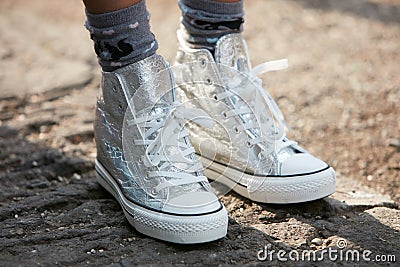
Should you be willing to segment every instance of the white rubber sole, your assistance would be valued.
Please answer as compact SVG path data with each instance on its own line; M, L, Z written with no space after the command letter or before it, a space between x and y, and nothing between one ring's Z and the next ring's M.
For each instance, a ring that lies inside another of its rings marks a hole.
M330 167L324 170L315 173L297 176L283 177L260 177L247 174L236 169L231 168L198 155L199 160L203 163L203 166L209 166L204 170L204 174L210 179L228 186L230 189L243 196L257 202L276 204L285 204L306 202L323 198L328 196L334 193L336 189L336 182L334 169ZM255 179L257 186L251 186L251 193L246 185L250 181Z
M224 207L213 213L202 215L183 215L168 214L147 209L128 200L123 194L118 185L115 181L102 165L96 160L95 164L97 181L110 193L114 196L121 206L128 221L137 231L148 236L158 239L174 243L187 244L194 244L208 242L216 240L226 236L227 232L228 218L227 213Z

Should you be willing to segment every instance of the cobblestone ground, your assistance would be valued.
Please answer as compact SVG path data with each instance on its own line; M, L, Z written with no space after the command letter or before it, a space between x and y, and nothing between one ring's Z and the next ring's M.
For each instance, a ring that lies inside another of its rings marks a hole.
M400 262L400 213L398 206L400 199L400 126L399 122L400 78L400 2L396 0L269 0L247 0L245 34L255 65L263 61L288 57L291 66L289 70L270 74L265 80L293 129L290 135L310 151L328 162L337 170L338 182L337 193L325 199L297 205L268 205L253 203L231 192L222 198L231 218L227 238L209 244L182 246L158 241L139 234L129 225L116 201L96 183L93 169L95 154L92 123L100 76L89 38L83 27L83 7L80 1L43 1L2 0L0 4L0 266L108 265L125 266L138 264L151 265L249 265L268 264L258 260L257 253L268 244L271 251L320 251L340 247L346 240L346 250L372 251L371 259L389 259L394 254ZM157 1L148 0L153 26L160 43L160 53L172 62L176 51L175 31L178 26L179 12L174 0ZM325 257L324 265L353 265L352 258L332 261ZM290 264L303 266L317 265L321 263L297 261ZM274 257L274 265L285 265ZM375 261L368 264L377 265L382 263ZM367 264L361 258L360 266Z

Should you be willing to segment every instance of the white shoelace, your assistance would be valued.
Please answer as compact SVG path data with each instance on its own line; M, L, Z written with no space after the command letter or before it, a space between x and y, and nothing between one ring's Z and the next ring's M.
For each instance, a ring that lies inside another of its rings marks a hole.
M200 109L192 108L185 108L180 102L174 102L172 106L167 114L154 114L133 119L128 122L130 126L135 125L141 129L143 133L143 139L134 140L135 145L146 145L146 154L141 157L146 167L156 167L157 170L147 172L148 179L164 176L165 180L152 189L152 194L155 195L164 188L208 181L204 175L195 175L193 174L203 169L202 164L195 159L194 161L188 157L195 152L194 148L187 142L188 132L182 127L186 121L191 120L200 125L211 128L214 124L206 112ZM159 131L155 139L148 138L157 131ZM171 171L171 166L174 169L179 169L179 171Z
M288 67L288 59L283 59L281 60L271 61L263 63L254 67L248 75L253 83L245 87L241 87L241 76L228 82L227 87L230 89L216 96L220 100L227 97L230 97L236 94L245 99L254 99L253 105L254 111L247 107L239 106L227 112L223 113L223 116L227 118L244 114L249 114L254 113L258 122L243 124L234 129L236 131L258 128L260 129L261 136L255 137L249 135L250 139L247 141L249 146L265 142L274 145L264 146L264 149L259 156L264 157L274 151L279 151L284 148L296 144L296 142L287 139L285 132L285 125L289 131L291 129L286 122L282 113L277 104L266 90L262 86L262 80L257 76L263 73L285 69ZM272 119L265 110L265 106L267 106L271 113Z

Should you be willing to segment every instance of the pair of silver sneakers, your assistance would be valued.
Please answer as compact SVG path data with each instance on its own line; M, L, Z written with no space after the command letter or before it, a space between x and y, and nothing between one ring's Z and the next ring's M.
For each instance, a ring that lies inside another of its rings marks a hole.
M159 239L175 243L199 243L212 241L223 237L227 234L228 216L217 195L233 190L239 194L254 201L266 203L297 203L323 198L335 192L335 174L332 168L303 149L285 136L285 121L275 102L263 88L258 73L286 68L286 60L268 62L251 69L246 44L240 33L223 36L216 45L214 56L207 50L189 48L183 39L183 32L178 31L179 48L175 67L171 67L158 54L112 72L103 72L101 94L97 103L95 123L95 137L97 148L96 172L99 183L118 200L130 224L143 234ZM208 179L225 186L217 192L213 189Z

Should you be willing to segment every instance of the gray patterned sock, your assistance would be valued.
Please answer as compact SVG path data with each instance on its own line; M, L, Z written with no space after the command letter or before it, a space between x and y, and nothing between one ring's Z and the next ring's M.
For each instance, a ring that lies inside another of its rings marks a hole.
M219 38L227 34L234 33L238 33L242 31L242 25L244 21L243 0L234 3L218 2L211 0L179 0L178 4L182 12L182 18L181 22L185 30L187 43L194 48L206 48L213 52L215 45Z
M124 9L102 14L91 14L86 11L87 20L85 25L89 32L94 43L94 48L99 60L99 63L104 71L112 71L119 68L141 60L155 54L158 47L155 37L150 30L149 19L149 14L146 8L145 0L143 0L138 3Z

